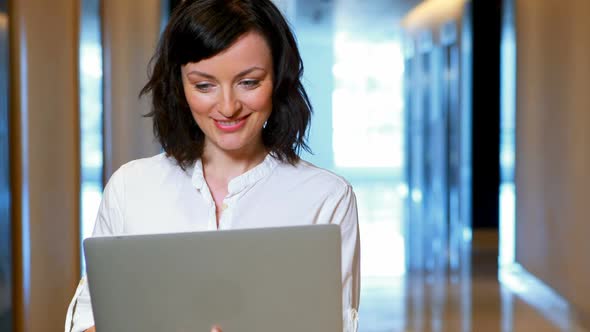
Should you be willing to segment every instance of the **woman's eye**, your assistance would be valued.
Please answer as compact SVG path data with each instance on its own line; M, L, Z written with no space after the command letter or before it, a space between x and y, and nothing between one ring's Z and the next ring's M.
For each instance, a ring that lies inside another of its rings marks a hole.
M253 88L257 87L260 83L260 81L258 80L243 80L245 81L241 81L240 84L241 85L247 88Z
M196 84L195 87L196 89L202 92L206 92L210 91L213 87L213 84L207 83L198 83L200 84Z

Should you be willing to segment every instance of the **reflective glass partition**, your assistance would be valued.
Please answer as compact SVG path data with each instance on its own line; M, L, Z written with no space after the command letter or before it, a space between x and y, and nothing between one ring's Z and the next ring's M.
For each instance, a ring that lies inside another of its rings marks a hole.
M471 265L470 261L471 231L471 143L472 137L471 114L471 43L471 22L469 5L461 5L461 10L454 16L436 24L425 24L419 27L409 27L404 37L405 61L405 75L406 147L407 162L405 172L408 184L406 227L408 270L405 287L406 297L406 325L413 331L441 331L446 329L442 326L451 326L453 331L472 331L471 308ZM446 322L445 307L451 302L457 305L461 321Z
M446 200L448 236L448 263L451 270L457 270L459 266L461 243L462 228L460 222L460 150L461 138L460 133L461 125L459 95L460 88L459 81L459 75L460 71L459 64L459 46L457 38L457 26L455 22L450 22L443 27L441 41L443 52L443 83L442 81L443 95L442 102L443 112L446 116L447 125L446 142L447 147L446 156L448 163L446 178L448 189Z
M411 144L409 152L410 158L407 166L412 176L409 180L410 220L406 232L408 240L411 244L408 252L409 266L412 271L420 271L428 264L432 269L434 262L434 257L432 253L432 237L429 233L434 231L429 207L432 202L431 196L434 163L438 161L432 156L436 145L432 145L432 134L433 128L430 121L435 105L432 100L436 93L435 69L436 51L433 46L432 34L428 31L423 31L416 39L415 69L413 78L414 84L415 106L409 116L409 122L408 128Z
M501 81L500 150L500 214L499 228L500 232L499 261L501 266L509 266L515 262L515 213L516 199L514 169L515 171L516 127L516 40L514 8L514 0L504 0L503 7L501 38Z
M80 8L81 12L80 19L80 56L79 60L80 114L81 184L81 235L82 239L91 235L96 216L102 195L103 179L103 73L100 8L101 4L100 0L82 0Z
M411 251L412 239L407 237L408 230L415 211L413 207L414 203L411 199L410 192L413 185L413 172L412 168L408 166L413 155L411 151L413 145L412 114L415 114L415 108L416 102L414 101L416 94L415 66L416 62L415 45L414 41L406 36L403 42L404 54L404 83L403 87L404 95L404 161L405 159L404 183L402 187L403 192L402 197L404 200L404 208L405 210L403 222L403 229L405 240L405 251L406 257ZM406 270L411 269L411 259L405 259Z
M11 230L10 197L9 160L9 136L8 101L9 91L8 86L9 76L9 51L8 28L7 0L0 0L0 331L13 331L12 316L13 311L12 304L12 256L11 249L12 245Z
M422 73L424 69L421 65L421 59L420 54L415 53L412 60L408 62L406 78L411 80L411 84L408 84L409 94L409 102L411 106L411 110L407 113L408 158L407 170L408 174L408 191L409 221L405 230L406 238L409 243L408 248L408 266L410 270L419 270L423 264L422 232L423 208L423 169L421 166L423 163L423 140L422 129L423 107L424 103L421 97L423 76Z
M423 213L423 219L414 221L421 223L421 232L419 236L420 242L420 259L422 263L421 268L428 266L432 268L431 242L427 240L431 238L428 233L432 231L430 225L432 221L430 217L431 213L430 207L432 199L431 195L432 183L432 169L434 160L432 154L434 147L430 145L431 139L430 113L433 106L432 99L435 86L434 81L436 73L433 72L434 52L430 35L425 38L421 38L420 55L418 55L420 71L420 91L421 95L419 117L417 123L418 132L421 137L421 148L420 150L422 163L412 166L421 170L415 173L421 175L420 182L420 200Z
M422 237L424 242L424 267L429 271L440 271L446 265L447 233L447 120L442 98L444 90L441 80L443 71L442 64L442 45L434 44L433 37L427 33L420 41L422 76L422 118L423 154L423 201L424 213Z

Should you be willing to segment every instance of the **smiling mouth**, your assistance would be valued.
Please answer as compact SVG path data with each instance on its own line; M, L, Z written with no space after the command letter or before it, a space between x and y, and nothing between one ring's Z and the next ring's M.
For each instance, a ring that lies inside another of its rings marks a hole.
M234 121L217 121L220 125L225 126L233 126L238 124L241 120L236 120Z
M237 130L244 126L249 115L245 116L245 117L235 120L228 121L214 120L215 126L219 129L226 132L232 132Z

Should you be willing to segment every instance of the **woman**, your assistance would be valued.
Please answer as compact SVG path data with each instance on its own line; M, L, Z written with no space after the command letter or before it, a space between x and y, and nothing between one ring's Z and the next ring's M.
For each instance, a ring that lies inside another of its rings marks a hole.
M340 177L307 163L298 157L299 149L306 149L305 136L311 116L311 107L300 80L303 69L296 43L286 21L270 0L186 0L175 10L161 39L154 60L153 73L141 94L152 94L152 112L154 131L165 152L153 157L130 162L114 173L106 187L94 230L94 236L175 232L334 223L340 225L342 234L343 318L348 331L355 329L359 292L359 240L356 201L350 185ZM92 330L94 325L87 286L83 279L69 308L66 330L79 331Z

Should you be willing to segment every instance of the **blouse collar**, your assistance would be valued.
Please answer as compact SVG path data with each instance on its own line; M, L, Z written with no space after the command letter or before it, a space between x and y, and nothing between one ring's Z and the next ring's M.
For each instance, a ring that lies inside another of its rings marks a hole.
M231 180L228 185L228 196L231 196L251 187L257 182L270 174L279 163L279 161L269 153L262 162L253 168ZM192 178L192 182L193 186L200 190L207 186L204 176L202 160L198 159L195 163Z

